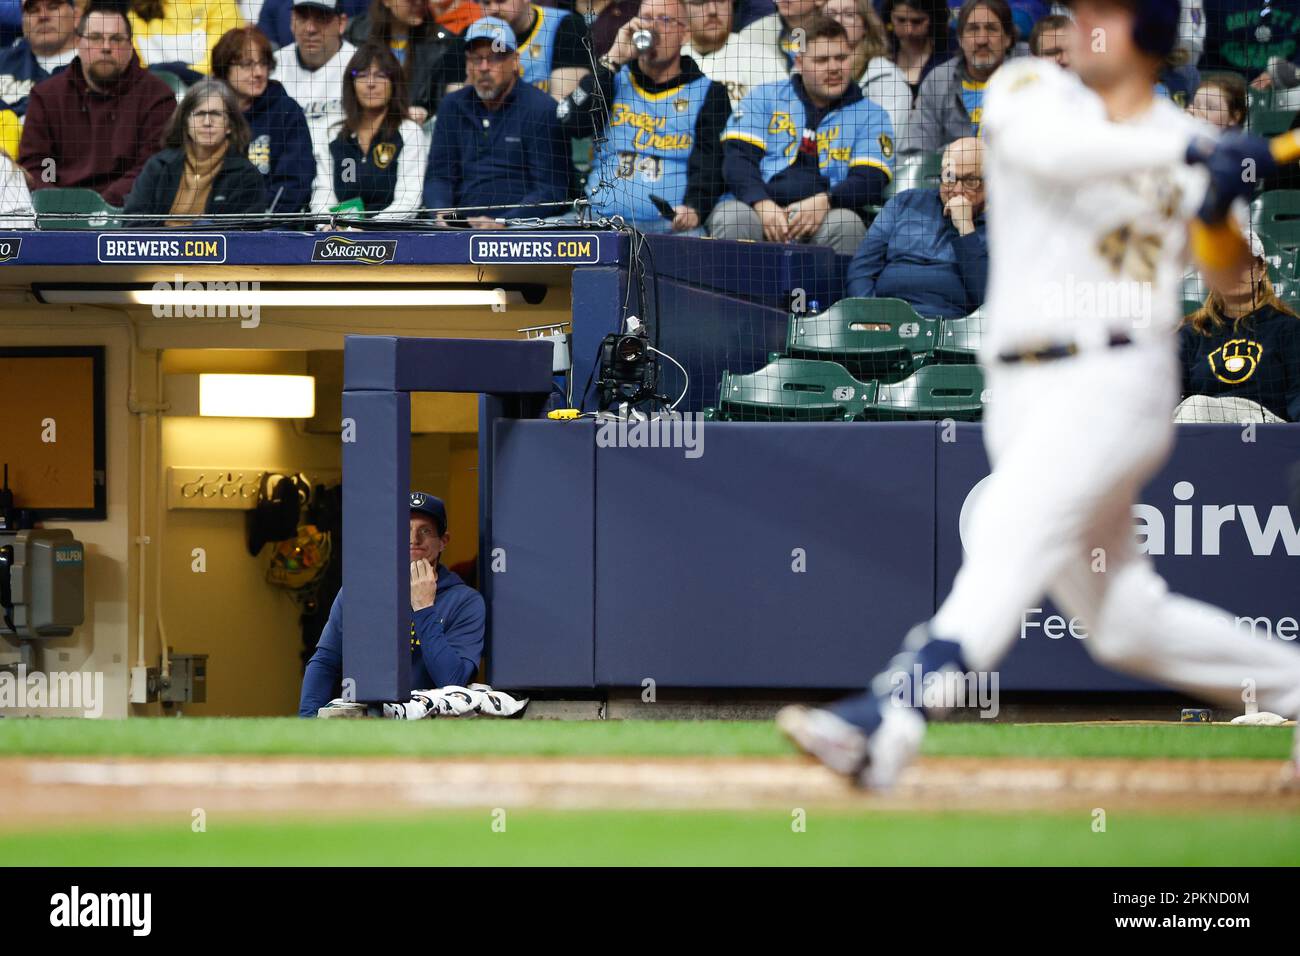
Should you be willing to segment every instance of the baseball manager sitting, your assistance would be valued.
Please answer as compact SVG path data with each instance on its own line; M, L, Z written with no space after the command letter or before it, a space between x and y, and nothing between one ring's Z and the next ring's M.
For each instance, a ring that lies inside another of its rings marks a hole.
M410 597L413 615L410 637L412 687L420 689L467 684L476 672L484 646L485 608L483 597L438 561L449 540L444 502L435 496L417 492L410 494ZM316 650L306 667L299 706L299 717L316 717L318 710L335 698L342 679L342 591L338 592Z

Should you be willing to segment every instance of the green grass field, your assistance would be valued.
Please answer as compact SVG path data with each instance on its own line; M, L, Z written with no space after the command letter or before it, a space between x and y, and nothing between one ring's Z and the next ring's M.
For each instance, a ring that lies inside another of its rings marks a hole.
M186 718L109 721L0 719L0 755L177 755L440 756L772 756L794 752L768 721L427 721L413 722L362 720L305 721L292 718ZM980 723L935 723L927 737L924 753L935 756L1244 758L1283 759L1288 754L1294 729L1221 725L1143 724L994 724Z
M509 809L504 833L495 831L490 809L353 819L283 820L209 819L207 832L191 833L189 821L0 833L0 865L425 865L446 860L485 865L676 865L709 864L768 865L1293 865L1300 860L1300 816L1263 798L1258 811L1156 813L1108 809L1106 833L1094 833L1089 812L1004 813L809 809L805 832L793 832L791 814L779 811L552 811ZM774 756L792 752L768 722L348 721L183 718L121 721L0 720L0 756L302 755L307 756ZM1251 758L1283 760L1290 751L1294 729L1191 725L935 724L926 742L927 755L1051 758Z

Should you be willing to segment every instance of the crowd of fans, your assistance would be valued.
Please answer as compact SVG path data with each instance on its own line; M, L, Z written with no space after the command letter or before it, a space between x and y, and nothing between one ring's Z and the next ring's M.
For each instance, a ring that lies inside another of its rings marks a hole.
M827 246L849 257L848 294L905 298L923 315L967 315L982 303L987 270L980 131L987 80L1010 58L1034 55L1068 67L1071 19L1049 0L465 0L24 0L12 44L0 50L0 223L31 222L32 193L49 188L86 188L139 222L178 224L234 215L306 228L326 216L428 221L430 228L496 228L571 220L584 196L583 218L619 217L644 232ZM1184 0L1181 39L1155 90L1217 128L1241 128L1250 114L1250 90L1268 90L1280 109L1300 108L1300 17L1281 15L1268 0ZM1215 290L1189 335L1237 321L1232 290ZM899 189L896 177L940 157L938 183ZM1294 401L1269 401L1279 415L1300 413Z

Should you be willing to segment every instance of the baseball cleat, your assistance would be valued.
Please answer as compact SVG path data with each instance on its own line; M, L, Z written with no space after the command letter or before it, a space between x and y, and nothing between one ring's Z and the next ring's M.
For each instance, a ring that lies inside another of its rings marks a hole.
M886 708L880 727L870 735L827 710L796 706L784 707L777 715L776 721L779 728L795 745L833 771L850 778L855 785L869 790L888 790L895 784L898 777L919 751L925 731L925 719L911 708Z

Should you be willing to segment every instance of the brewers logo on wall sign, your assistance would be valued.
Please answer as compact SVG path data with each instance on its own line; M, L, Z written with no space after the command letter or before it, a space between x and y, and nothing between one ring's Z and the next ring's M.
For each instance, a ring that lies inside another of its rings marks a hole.
M886 160L892 159L894 148L891 137L885 133L880 133L878 140L882 154Z
M397 153L397 148L395 144L387 143L380 143L375 145L373 152L376 167L380 169L385 169L391 164Z

